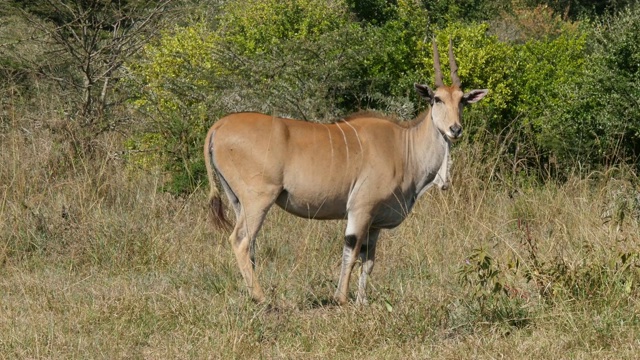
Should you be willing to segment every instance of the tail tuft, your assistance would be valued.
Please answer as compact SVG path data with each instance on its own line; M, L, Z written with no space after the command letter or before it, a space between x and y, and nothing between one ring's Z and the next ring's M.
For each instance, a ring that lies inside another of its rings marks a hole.
M204 147L204 155L208 178L210 186L209 201L209 209L210 217L214 227L225 230L231 229L231 223L226 219L225 215L223 202L222 202L216 181L216 177L217 173L214 166L213 155L213 139L215 131L215 127L212 127L208 132Z
M225 215L223 203L221 197L216 195L211 197L209 202L210 212L210 217L212 222L215 227L225 230L230 230L232 226L231 222L227 219Z

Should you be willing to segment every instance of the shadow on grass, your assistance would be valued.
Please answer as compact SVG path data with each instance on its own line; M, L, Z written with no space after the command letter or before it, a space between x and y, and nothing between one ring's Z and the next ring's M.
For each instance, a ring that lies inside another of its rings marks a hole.
M339 307L339 306L335 300L331 297L316 297L312 299L308 299L308 302L306 302L302 305L306 308L312 309L325 308L332 308Z

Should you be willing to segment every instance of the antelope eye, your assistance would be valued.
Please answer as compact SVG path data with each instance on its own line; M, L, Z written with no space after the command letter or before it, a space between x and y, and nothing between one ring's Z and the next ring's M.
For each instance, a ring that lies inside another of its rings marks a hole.
M436 96L435 98L434 96L434 102L437 103L442 103L442 99L441 98Z

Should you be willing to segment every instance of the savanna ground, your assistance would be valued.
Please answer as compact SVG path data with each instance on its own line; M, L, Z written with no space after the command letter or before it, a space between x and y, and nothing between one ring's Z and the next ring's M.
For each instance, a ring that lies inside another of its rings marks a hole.
M0 358L355 358L414 359L435 358L532 358L539 359L578 358L637 358L640 347L639 261L640 245L640 195L637 176L630 170L617 168L560 183L513 182L492 175L492 161L463 143L454 151L453 188L445 193L434 189L422 197L410 217L397 229L383 232L369 289L370 307L336 306L329 302L336 286L345 222L303 220L276 210L270 213L257 242L257 270L270 302L261 306L250 302L225 233L213 231L207 220L205 189L199 189L189 196L177 197L156 190L163 179L153 172L132 171L116 150L120 140L114 134L94 139L92 155L78 156L69 124L53 120L35 122L15 117L0 139Z

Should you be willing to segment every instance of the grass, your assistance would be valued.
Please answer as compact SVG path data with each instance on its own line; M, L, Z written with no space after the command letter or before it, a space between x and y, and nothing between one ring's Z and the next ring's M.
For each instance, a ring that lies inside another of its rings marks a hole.
M158 174L133 170L113 153L120 139L104 135L91 159L77 155L66 140L65 129L54 124L34 129L10 125L0 138L0 358L336 358L457 358L614 359L635 358L640 348L640 260L640 213L638 179L632 172L615 169L586 178L575 177L562 184L505 185L507 181L487 181L493 162L466 147L457 148L453 187L449 192L429 191L419 202L410 217L397 229L383 232L369 289L370 307L334 306L329 301L336 285L345 223L303 220L276 210L270 212L257 244L258 275L270 302L260 306L249 301L225 233L217 233L207 224L204 188L183 199L157 191L162 179Z

